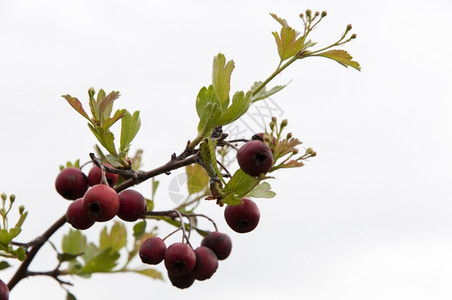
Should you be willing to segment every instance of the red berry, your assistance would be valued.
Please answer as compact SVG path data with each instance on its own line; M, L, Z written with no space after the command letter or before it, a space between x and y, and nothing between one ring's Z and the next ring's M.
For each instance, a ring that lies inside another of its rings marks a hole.
M249 199L243 198L240 204L234 206L228 205L224 211L225 220L231 229L239 233L246 233L251 231L256 228L259 222L260 216L260 212L258 206L253 201Z
M120 206L118 214L117 213L118 217L125 221L129 221L132 222L137 220L142 217L144 212L146 208L146 201L142 194L136 191L132 190L124 190L118 194L120 202Z
M6 284L1 280L0 281L0 300L8 300L9 298L9 290Z
M208 279L215 273L218 267L218 259L214 252L209 248L201 246L194 250L196 255L196 263L194 268L191 272L196 280L200 280L200 281Z
M90 186L93 186L101 183L102 177L102 170L96 165L94 165L90 170L87 177L88 178L88 182ZM106 172L106 177L108 184L112 187L117 183L118 179L118 174L110 173ZM105 166L112 167L112 166L108 164L104 164L107 165Z
M180 242L171 245L166 249L164 260L165 266L169 273L176 275L184 275L190 272L194 267L196 263L196 255L193 249L187 244Z
M237 153L237 157L238 163L241 169L247 174L251 176L257 176L263 173L267 173L273 165L273 158L271 150L266 144L261 141L257 140L253 140L246 143L239 149Z
M69 167L62 170L58 175L55 182L55 187L57 191L60 195L66 199L70 200L74 200L78 198L83 197L88 188L88 182L86 176L80 169L73 167Z
M84 230L89 228L96 222L87 216L83 208L83 198L80 198L76 200L72 202L71 202L67 209L66 215L68 223L72 225L75 229Z
M155 236L147 239L143 242L141 246L139 251L139 255L143 263L155 265L163 261L165 254L166 250L166 246L164 242L161 238Z
M118 213L120 205L119 197L115 190L107 185L100 184L92 187L86 192L83 198L83 208L88 217L95 221L102 222L108 221L114 217Z
M191 273L190 273L183 275L175 275L171 273L168 272L168 277L172 284L174 286L181 289L184 289L189 287L194 283L195 279Z
M204 237L201 242L201 246L209 247L216 255L219 260L223 260L227 258L230 254L232 249L232 242L230 238L227 234L218 232L219 231L213 231Z

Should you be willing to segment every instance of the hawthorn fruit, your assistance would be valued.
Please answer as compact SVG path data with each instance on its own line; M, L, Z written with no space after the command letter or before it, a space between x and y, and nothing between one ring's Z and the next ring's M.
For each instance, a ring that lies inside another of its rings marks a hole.
M178 288L183 289L190 287L193 284L195 280L194 276L190 273L188 273L184 275L176 275L169 272L168 273L168 277L172 284L174 286Z
M96 185L101 183L102 177L102 170L96 165L94 165L90 170L87 177L89 185L92 186ZM109 186L114 187L118 180L118 174L110 173L106 172L106 178L109 185ZM112 166L108 164L104 164L107 165L105 166L112 167Z
M225 208L224 212L224 216L227 223L231 229L239 233L246 233L251 231L255 229L259 223L260 217L260 212L258 207L255 202L244 197L239 205L229 205Z
M8 300L9 298L9 290L7 285L1 280L0 281L0 300Z
M83 208L85 212L88 217L95 221L102 222L108 221L112 219L118 213L120 206L120 201L117 192L112 188L106 185L100 184L92 187L86 192L83 198Z
M258 176L263 173L267 173L273 165L273 157L271 149L263 142L258 140L251 140L243 145L237 152L237 160L240 167L245 173L251 176Z
M137 220L142 216L145 211L146 207L146 201L142 194L134 190L124 190L118 194L119 199L120 201L120 205L119 210L117 214L122 220L132 222Z
M230 254L232 249L232 242L230 238L227 234L218 232L219 231L213 231L208 234L203 238L201 242L201 246L204 246L211 249L216 255L219 260L223 260L227 258Z
M143 263L154 265L158 264L164 260L166 250L166 246L164 242L160 237L155 236L145 240L142 244L139 250L139 255Z
M164 259L164 263L167 270L174 275L183 275L187 274L192 271L196 263L196 255L193 249L187 244L180 242L171 245L167 248L165 254Z
M72 202L71 202L67 209L66 216L68 223L72 225L75 229L84 230L90 228L95 222L95 221L88 217L85 212L83 208L83 198L80 198L76 200Z
M202 281L211 278L216 271L218 267L218 259L215 253L209 248L201 246L194 250L196 257L196 262L195 266L191 272L196 280Z
M55 182L55 187L58 193L64 198L70 200L74 200L83 197L88 188L88 183L86 175L78 168L73 167L69 167L62 170L57 176Z

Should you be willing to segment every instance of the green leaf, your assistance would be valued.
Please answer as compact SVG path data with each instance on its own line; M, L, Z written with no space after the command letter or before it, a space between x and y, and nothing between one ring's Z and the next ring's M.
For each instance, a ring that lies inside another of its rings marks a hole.
M297 33L294 29L288 26L284 26L281 28L280 35L276 32L271 33L274 35L277 44L278 50L279 55L282 61L286 60L292 57L302 50L304 45L304 41L305 37L303 36L297 39L296 37Z
M75 296L68 291L67 290L66 300L77 300Z
M81 103L78 99L67 94L68 95L62 95L63 98L66 99L69 104L80 114L89 121L91 122L91 121L88 115L84 109Z
M98 255L100 252L99 248L93 243L92 242L88 244L87 244L84 252L82 256L82 257L85 262L85 263L89 261Z
M246 96L243 91L240 91L235 93L232 100L232 104L231 104L223 115L217 125L225 125L231 123L239 118L246 113L252 101L252 93L247 91Z
M209 177L205 170L201 165L197 164L194 164L186 166L187 182L187 186L189 194L195 194L200 192L204 190L206 187L209 181Z
M115 221L108 234L106 225L101 232L100 236L99 245L99 250L104 250L110 247L114 251L118 251L127 245L127 231L124 224L120 222Z
M146 199L148 198L144 199L146 200L146 210L149 211L153 211L154 207L154 200L150 199Z
M104 130L102 127L98 126L94 127L93 125L89 124L88 125L88 126L93 133L104 148L111 154L115 156L117 156L117 154L114 143L114 135L111 131L107 130Z
M11 266L7 261L0 261L0 270L3 270Z
M8 233L11 240L18 236L21 232L21 228L19 227L12 227L14 228L10 228Z
M147 223L147 222L143 220L143 221L136 223L133 227L133 235L136 241L142 238L145 232L146 227Z
M271 192L271 187L269 183L267 182L262 182L251 191L247 196L253 197L256 198L272 198L276 196L276 193L272 191Z
M198 125L198 135L204 137L205 137L209 136L212 131L218 124L221 117L221 112L220 112L218 103L207 103L200 118L200 121Z
M92 90L91 87L88 91L89 97L89 104L90 108L93 118L94 122L92 123L97 126L97 125L101 125L100 124L99 104L94 97L95 92L93 88Z
M234 62L231 60L226 63L226 59L223 54L219 53L214 59L213 63L212 82L213 90L216 97L219 101L220 106L220 110L223 111L228 107L230 87L230 81L232 72L234 68Z
M71 261L75 259L79 256L83 255L83 252L78 254L58 253L57 257L60 262Z
M270 13L270 14L277 22L281 24L281 26L285 27L289 27L289 26L286 20L279 17L275 14L274 13Z
M130 144L133 140L138 132L141 126L141 121L139 115L139 111L134 111L133 115L127 114L122 118L120 143L120 152L126 151L130 148Z
M340 64L346 67L350 66L354 68L359 71L361 70L360 66L358 62L352 60L353 58L347 51L343 50L330 50L314 55L317 56L321 56L334 60Z
M100 90L98 94L98 112L102 121L108 118L112 112L113 104L114 101L119 98L120 94L119 92L115 91L110 92L106 97L105 95L99 103L99 95L101 91L104 92L102 91L104 90Z
M240 169L238 169L229 181L225 186L223 190L227 195L222 201L227 204L238 204L238 200L249 193L259 182L259 179L254 177L249 176Z
M88 261L86 263L82 270L82 273L108 272L111 272L117 264L116 260L117 261L120 256L119 252L115 251L111 248L107 248L102 251L97 255Z
M122 110L117 110L113 116L113 117L105 119L102 123L101 127L105 130L109 129L112 125L120 119L129 114L127 110L125 109L120 109Z
M271 89L268 91L267 92L266 87L264 87L254 95L253 95L251 100L253 103L257 101L265 99L280 91L285 88L288 84L284 85L282 85L276 86ZM260 82L255 82L251 89L251 91L253 91L257 89L262 83L262 82L258 81Z
M210 178L215 178L217 177L224 181L221 173L218 168L216 157L216 140L214 143L211 139L207 139L207 142L204 142L200 144L200 152L202 163L203 166L207 173Z
M5 246L8 246L10 244L11 240L10 236L7 230L5 229L1 229L0 232L0 243Z
M24 248L20 247L18 248L14 251L11 253L14 254L20 261L24 261L26 259L27 255L27 254Z
M150 277L154 279L158 279L163 280L163 276L162 275L158 270L150 268L145 268L147 269L142 269L132 270L133 272Z
M64 253L76 255L85 251L87 245L87 241L86 237L82 234L82 232L78 230L73 230L71 228L67 234L63 236L62 243L62 250Z

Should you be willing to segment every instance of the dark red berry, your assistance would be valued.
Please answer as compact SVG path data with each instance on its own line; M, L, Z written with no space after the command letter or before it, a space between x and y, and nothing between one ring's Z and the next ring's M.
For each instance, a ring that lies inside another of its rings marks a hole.
M139 255L143 263L155 265L163 261L165 254L166 250L166 246L164 242L161 238L155 236L147 239L143 242L141 246L139 251Z
M194 283L195 279L191 273L190 273L183 275L176 275L168 272L168 277L172 284L174 286L181 289L184 289L189 287Z
M9 290L6 284L1 280L0 281L0 300L8 300L9 298Z
M96 165L94 165L90 170L87 177L88 178L88 182L90 186L93 186L101 183L102 177L102 170ZM118 179L118 174L110 173L106 172L106 179L109 185L112 187L117 183ZM107 165L105 166L112 167L112 166L108 164L104 164Z
M88 217L95 221L104 222L112 219L119 212L120 203L118 195L114 189L106 185L100 184L92 187L86 192L83 198L83 208Z
M75 229L84 230L89 228L96 222L87 216L83 208L83 198L80 198L76 200L72 202L71 202L67 209L66 216L68 223L72 225Z
M124 190L118 194L120 202L120 206L118 214L117 213L118 217L125 221L129 221L132 222L137 220L142 217L144 212L146 208L146 201L142 194L134 190Z
M196 263L196 256L194 250L187 244L180 242L172 244L168 247L165 253L164 261L166 269L171 273L175 275L184 275L190 272L194 267Z
M224 213L225 219L230 228L235 231L239 233L246 233L251 231L256 228L259 222L260 216L260 212L258 206L251 199L243 198L240 204L235 206L229 205L225 208Z
M238 163L241 169L247 174L251 176L257 176L263 173L267 173L272 166L273 162L273 157L271 149L267 145L261 141L257 140L253 140L246 143L239 149L237 153L237 157Z
M57 191L60 195L66 199L70 200L74 200L83 197L88 188L88 182L86 176L80 169L73 167L69 167L62 170L58 175L55 182L55 187Z
M196 255L196 263L194 268L191 272L196 280L201 280L199 281L205 280L211 278L216 271L218 267L218 259L215 253L209 248L201 246L194 250Z
M230 238L227 234L218 232L219 231L213 231L204 237L201 242L201 246L209 247L216 255L219 260L223 260L227 258L230 254L232 249L232 242Z

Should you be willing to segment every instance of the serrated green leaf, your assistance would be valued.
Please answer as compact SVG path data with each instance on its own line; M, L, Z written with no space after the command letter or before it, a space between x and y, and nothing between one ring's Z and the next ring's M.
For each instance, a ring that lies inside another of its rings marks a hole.
M88 126L100 143L109 153L116 156L117 154L114 143L114 135L111 131L107 130L104 130L102 127L98 126L94 127L94 126L88 123Z
M232 196L226 196L223 200L224 203L232 202L236 202L238 200L235 198L241 198L247 194L259 183L259 179L255 177L250 176L245 173L240 169L238 169L229 181L225 186L223 190L226 194L232 194Z
M80 101L76 98L69 95L62 95L63 98L66 99L69 104L80 114L89 121L91 122L91 121L88 115L84 109Z
M0 261L0 270L3 270L11 266L7 261Z
M220 53L214 58L213 64L212 81L213 90L216 97L219 101L220 106L220 110L223 111L228 107L230 87L230 81L232 72L234 68L234 62L231 60L227 62L225 56Z
M97 126L100 124L99 105L99 104L94 97L94 91L90 89L88 92L89 96L89 104L91 113L93 117L93 124Z
M139 240L144 235L147 223L147 222L143 220L137 223L133 226L133 235L135 239L135 240Z
M127 231L124 224L120 222L115 221L109 232L108 233L106 225L101 232L99 242L99 248L101 251L105 249L110 248L114 251L118 251L127 245Z
M247 91L246 96L243 91L239 91L234 94L231 105L227 109L223 115L217 125L226 125L238 119L246 113L252 101L252 93Z
M295 30L288 26L284 26L281 28L280 35L276 32L272 32L273 35L277 44L278 51L281 61L287 60L295 55L303 49L305 36L303 36L296 38L297 34Z
M85 262L85 263L89 261L98 255L100 252L99 248L93 243L92 242L88 244L87 244L83 253L82 257Z
M116 91L111 91L107 96L103 97L101 101L99 102L98 103L98 111L102 121L110 117L110 115L112 111L114 101L119 98L120 94L120 93Z
M202 87L199 91L196 100L196 109L198 116L201 120L204 113L204 109L208 103L214 102L218 102L214 94L213 87L211 84L209 87Z
M289 27L289 26L286 20L279 17L274 13L270 13L271 16L280 24L281 24L281 26L285 27Z
M187 186L189 194L195 194L200 192L204 190L206 187L209 181L209 177L204 168L198 164L191 164L193 165L189 165L185 168L187 176Z
M343 50L330 50L314 55L316 56L320 56L328 58L334 60L340 64L346 67L350 66L354 68L359 71L361 70L360 66L358 62L352 60L353 58L347 51Z
M111 248L106 249L102 250L99 254L87 261L85 265L82 270L83 273L108 272L111 272L116 265L118 260L120 256L119 252L115 251Z
M200 118L200 121L198 125L198 135L204 137L208 137L212 131L218 124L221 117L221 112L220 112L218 103L207 103Z
M163 280L163 276L162 275L158 270L150 268L145 268L147 269L141 269L133 270L133 272L150 277L154 279L158 279Z
M276 193L272 191L271 192L271 187L269 183L267 182L262 182L257 186L250 192L249 192L247 196L253 197L256 198L272 198L276 196Z
M62 249L63 253L71 254L76 255L85 251L86 250L87 242L86 236L83 235L81 231L77 230L73 230L71 228L67 234L63 236L62 243Z
M127 114L122 118L120 143L120 152L126 151L130 148L130 144L133 140L138 132L141 126L141 121L139 115L139 111L134 111L133 115Z
M251 100L253 103L267 98L280 91L285 88L288 84L284 85L275 86L267 92L266 87L264 87L258 91L255 95L253 95ZM251 89L251 91L253 91L257 89L262 83L262 82L258 81L260 82L255 82Z
M113 116L113 117L105 119L102 123L101 127L105 130L109 129L110 127L120 119L127 115L128 113L126 109L120 109L122 110L117 110Z

